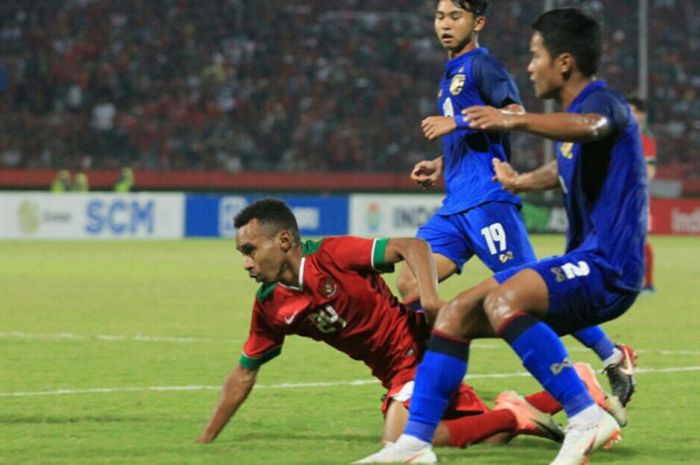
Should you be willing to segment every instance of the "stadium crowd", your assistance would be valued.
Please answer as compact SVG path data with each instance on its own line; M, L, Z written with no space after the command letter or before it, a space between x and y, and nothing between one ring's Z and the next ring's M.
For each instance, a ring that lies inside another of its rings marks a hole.
M440 145L423 140L419 120L435 111L435 93L445 57L431 29L434 1L394 0L292 0L264 5L252 0L127 0L116 2L101 0L32 1L14 0L0 3L0 167L76 169L132 167L141 169L254 170L307 171L342 170L407 171L420 159L437 155ZM681 164L700 173L700 7L695 0L649 0L649 102L651 123L659 142L660 164ZM480 40L515 75L527 108L539 111L527 75L529 24L543 9L543 0L504 0L492 3L487 15L489 23ZM573 1L603 19L606 42L601 76L623 91L637 90L637 2ZM524 168L540 165L544 144L520 135L514 141L515 164Z

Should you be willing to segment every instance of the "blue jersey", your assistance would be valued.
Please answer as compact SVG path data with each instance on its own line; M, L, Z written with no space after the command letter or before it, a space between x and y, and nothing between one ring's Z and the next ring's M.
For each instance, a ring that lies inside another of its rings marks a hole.
M490 133L474 131L467 128L459 128L442 137L444 162L443 172L446 186L446 196L438 214L445 215L461 212L483 203L493 201L507 202L520 205L520 201L518 197L505 190L499 182L493 180L492 158L496 157L504 161L510 161L510 141L508 133ZM485 48L478 48L448 61L445 66L445 73L440 84L438 98L438 113L443 116L460 116L463 109L476 105L488 105L501 108L511 103L522 104L517 88L512 78L500 63L495 60Z
M556 143L556 151L560 181L564 192L564 201L569 223L567 238L567 252L575 251L592 252L605 262L610 282L623 289L640 290L644 268L643 261L643 249L647 228L647 180L639 130L626 102L622 96L608 89L605 81L595 81L587 86L570 105L566 112L583 114L596 113L607 118L611 126L611 132L601 140L584 143Z

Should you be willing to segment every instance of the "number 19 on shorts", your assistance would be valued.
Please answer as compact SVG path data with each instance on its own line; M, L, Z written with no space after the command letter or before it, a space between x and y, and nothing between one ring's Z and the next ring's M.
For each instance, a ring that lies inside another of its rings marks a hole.
M507 247L505 230L500 223L494 223L480 230L481 234L485 239L490 252L493 255L504 251Z

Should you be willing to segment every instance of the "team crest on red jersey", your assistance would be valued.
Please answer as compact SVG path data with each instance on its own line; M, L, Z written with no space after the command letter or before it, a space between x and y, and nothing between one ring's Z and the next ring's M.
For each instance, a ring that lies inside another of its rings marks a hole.
M338 283L331 278L327 277L320 279L319 284L319 290L318 288L319 293L325 297L330 298L334 297L337 293L338 289Z

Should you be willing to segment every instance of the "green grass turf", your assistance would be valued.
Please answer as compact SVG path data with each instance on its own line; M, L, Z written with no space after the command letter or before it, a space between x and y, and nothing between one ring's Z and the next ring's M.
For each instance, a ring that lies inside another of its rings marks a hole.
M230 241L116 242L0 242L0 464L345 464L377 450L381 426L378 400L383 391L377 383L339 386L339 382L371 379L366 367L319 343L292 336L287 341L282 355L261 369L256 390L215 443L206 446L193 444L217 401L219 389L229 369L237 363L241 344L246 337L255 284L242 272L240 259ZM696 311L700 297L700 238L655 237L658 294L640 297L630 312L605 327L614 339L632 344L640 351L640 360L639 387L629 410L630 424L624 431L624 441L613 450L597 452L591 463L610 464L638 464L700 463L700 312ZM522 374L521 364L501 340L475 341L471 353L471 382L489 403L500 390L513 388L526 393L538 388L532 378L513 375L498 379L477 377L489 373ZM559 446L542 440L520 437L507 446L474 446L464 450L438 449L441 464L544 464L553 458ZM447 298L486 277L486 270L475 262L441 287ZM564 240L557 236L537 236L533 239L539 255L558 253ZM599 365L592 354L567 337L573 358ZM187 390L147 390L154 387L188 387ZM325 382L330 386L297 386L293 384ZM686 367L688 371L660 372L656 370ZM114 389L106 392L85 392L97 389ZM57 394L58 389L78 392Z

